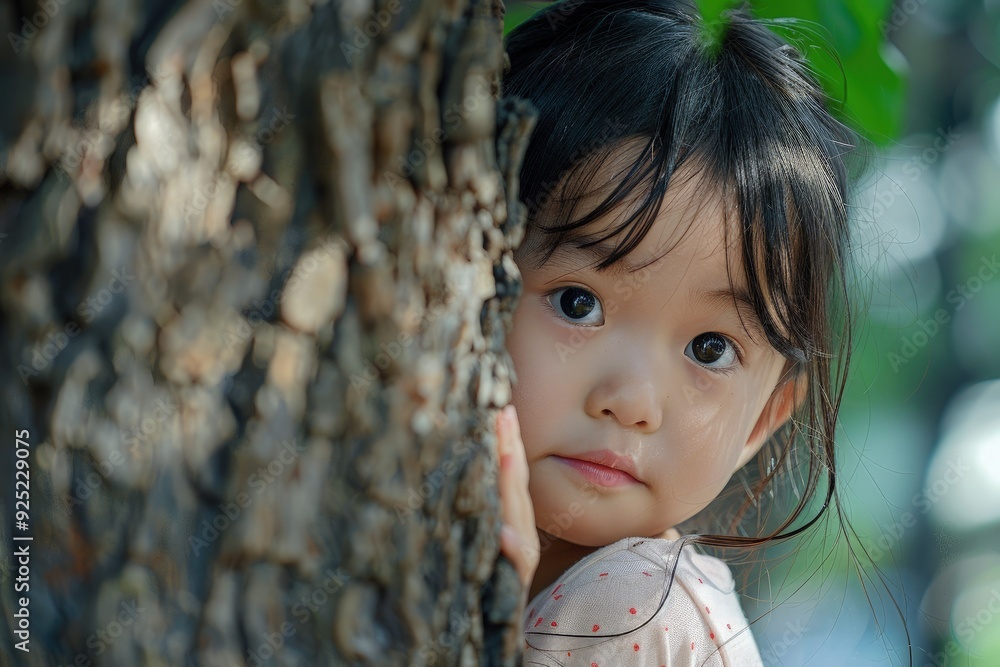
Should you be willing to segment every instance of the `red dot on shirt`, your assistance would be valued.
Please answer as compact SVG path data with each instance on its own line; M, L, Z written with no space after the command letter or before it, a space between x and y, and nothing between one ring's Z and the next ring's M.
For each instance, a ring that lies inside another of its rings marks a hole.
M711 634L710 632L710 638L713 639L715 638L715 635L713 631Z
M705 608L707 613L711 613L709 608L707 605Z
M599 577L603 577L608 576L609 573L608 572L604 572L604 573L599 574Z
M593 632L597 632L600 628L600 626L596 624L594 626L593 624L592 630Z
M637 610L633 607L629 609L629 613L633 615L637 613Z
M665 627L665 631L669 631L669 627Z
M649 573L644 571L643 574L648 577L649 577L653 576Z
M596 662L592 662L591 665L591 667L598 667L598 664Z
M695 648L695 644L693 641L691 644L691 650L693 651Z
M549 624L553 627L557 627L557 622L553 621Z
M562 597L561 593L560 595L556 595L552 598L555 600L557 600L561 598Z
M638 652L640 648L638 644L634 644L633 646L633 650L636 652Z
M539 616L534 625L534 627L536 627L543 622L543 618Z

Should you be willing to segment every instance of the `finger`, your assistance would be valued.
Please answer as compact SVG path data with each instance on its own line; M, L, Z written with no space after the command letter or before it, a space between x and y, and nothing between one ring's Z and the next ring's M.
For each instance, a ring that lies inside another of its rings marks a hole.
M538 547L526 541L518 530L509 524L504 524L501 533L501 551L513 564L523 585L529 587L537 568L538 558Z
M501 419L498 431L499 450L500 454L499 469L502 498L511 500L520 505L530 505L530 497L527 492L529 476L526 456L517 425L516 416L511 405L509 410L505 409Z
M521 436L516 411L513 405L508 405L499 413L497 430L498 436L498 452L500 456L502 465L516 465L518 472L527 472L527 464L525 448Z
M538 537L535 523L533 507L528 489L529 476L526 456L519 432L514 406L507 406L498 419L498 430L499 450L501 454L499 482L504 526L501 537L501 549L514 564L524 582L529 583L537 568L539 557Z

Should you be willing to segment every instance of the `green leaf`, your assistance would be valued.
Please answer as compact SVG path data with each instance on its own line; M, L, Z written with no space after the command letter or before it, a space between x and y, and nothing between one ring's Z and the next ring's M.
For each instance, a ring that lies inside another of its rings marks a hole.
M504 36L506 36L512 29L526 20L536 12L552 3L548 2L541 3L515 2L507 3L507 10L504 19Z
M735 4L735 0L697 0L698 8L703 18L706 31L705 37L710 48L710 52L714 53L721 44L722 34L725 23L721 15L724 10L731 8Z
M905 64L900 54L885 38L883 28L892 0L756 0L752 6L753 14L759 18L777 20L770 27L802 52L827 92L834 101L833 112L876 145L885 145L900 134L905 108Z

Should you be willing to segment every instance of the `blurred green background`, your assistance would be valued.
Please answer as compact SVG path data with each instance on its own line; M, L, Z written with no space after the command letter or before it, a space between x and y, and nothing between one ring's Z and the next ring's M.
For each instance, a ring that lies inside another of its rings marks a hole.
M749 3L756 15L771 19L794 17L801 21L776 21L773 27L805 52L838 105L833 110L864 135L870 166L858 181L852 203L854 238L852 283L856 298L856 344L839 430L841 488L845 515L857 535L846 541L833 520L804 540L768 550L768 575L745 590L744 603L761 650L766 665L906 665L924 665L1000 666L1000 263L1000 0L754 0ZM506 30L549 3L509 2ZM699 0L707 17L732 4L726 0ZM885 586L901 606L906 632Z

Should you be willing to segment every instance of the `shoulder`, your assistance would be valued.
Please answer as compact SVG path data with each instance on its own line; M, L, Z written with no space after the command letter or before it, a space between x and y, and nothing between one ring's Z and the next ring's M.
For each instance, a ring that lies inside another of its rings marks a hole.
M629 601L625 608L629 613L622 618L626 625L640 619L629 619L630 615L648 619L672 593L704 599L736 599L735 585L730 569L719 559L697 552L688 541L647 538L626 538L600 549L578 562L561 576L552 586L536 595L529 608L553 610L595 595L603 608Z
M760 665L760 658L738 600L731 571L721 560L696 552L687 541L644 538L626 538L596 551L573 566L551 586L540 593L530 602L524 625L528 664L550 664L542 659L558 659L561 665L578 656L583 664L602 663L594 657L605 656L607 664L722 665Z

